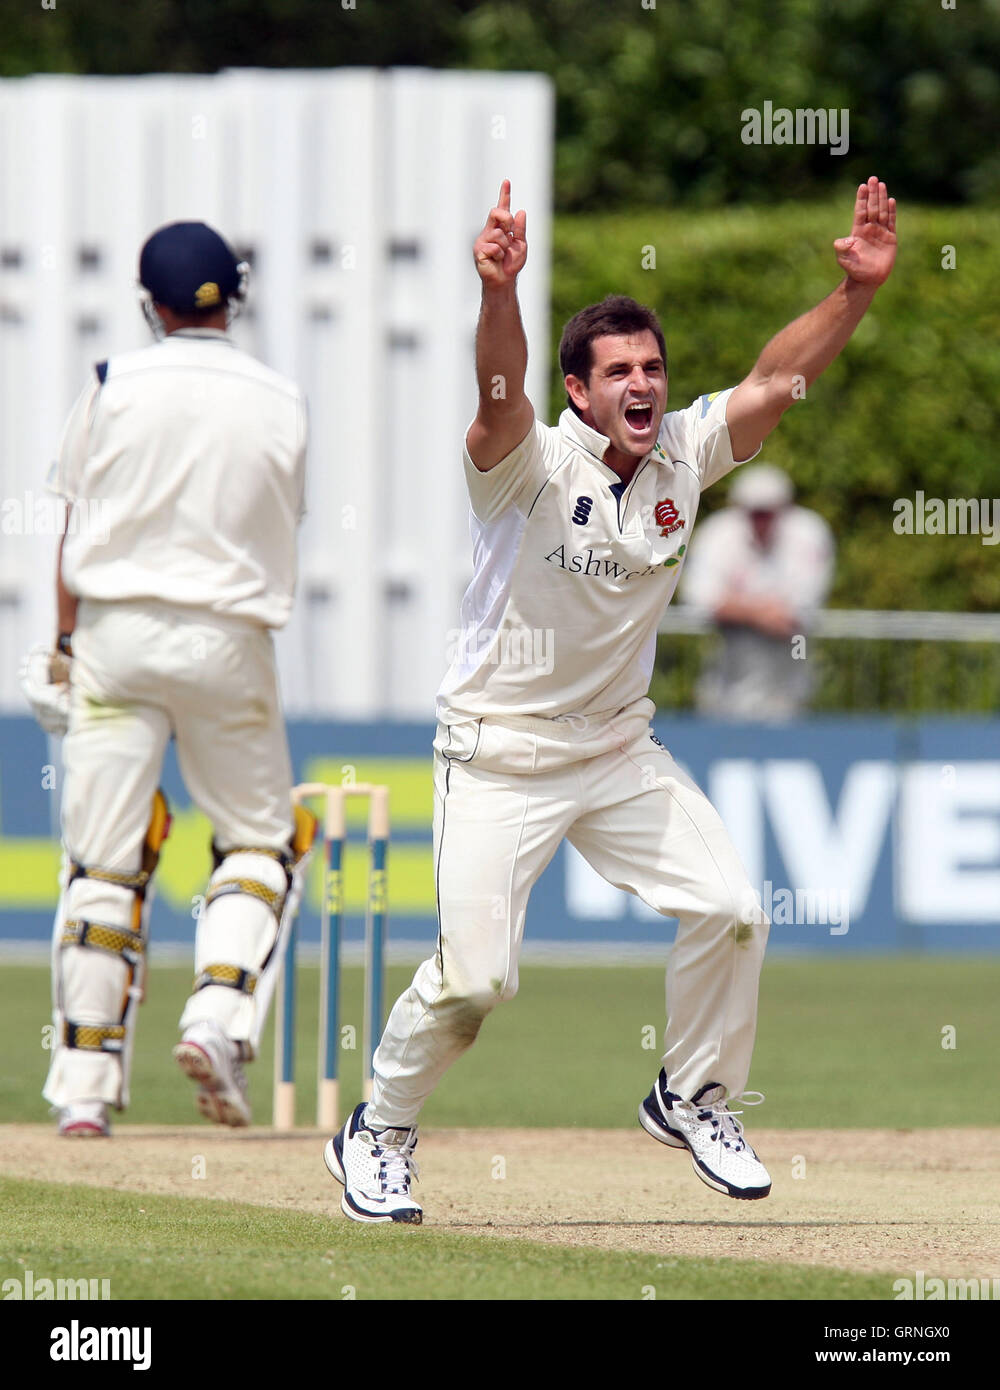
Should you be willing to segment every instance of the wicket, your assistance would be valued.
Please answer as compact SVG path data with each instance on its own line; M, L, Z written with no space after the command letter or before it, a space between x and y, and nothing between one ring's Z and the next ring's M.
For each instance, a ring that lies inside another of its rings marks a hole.
M317 1103L317 1127L332 1132L339 1126L339 1082L341 941L344 909L343 868L346 839L346 798L367 796L369 865L365 941L365 1000L363 1042L364 1099L370 1099L373 1055L382 1026L387 888L386 866L389 834L389 787L364 783L344 786L308 782L294 787L293 796L297 802L312 797L326 798L322 828L324 864L321 916L320 1016ZM286 949L276 1000L273 1129L286 1132L295 1128L295 1020L297 923L293 922Z

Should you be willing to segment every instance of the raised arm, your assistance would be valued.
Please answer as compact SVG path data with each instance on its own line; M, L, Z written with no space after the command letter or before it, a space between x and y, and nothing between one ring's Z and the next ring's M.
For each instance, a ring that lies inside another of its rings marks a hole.
M767 344L749 375L739 384L728 399L726 415L734 457L738 462L751 456L801 392L795 388L810 385L842 351L872 301L878 287L890 276L896 254L896 202L888 197L885 184L872 177L858 188L851 234L834 242L837 260L847 277L826 299L783 329Z
M503 180L498 201L474 245L475 264L482 283L482 300L476 340L476 366L479 394L478 414L469 429L466 442L470 457L478 470L485 473L504 459L524 439L532 425L535 413L523 390L527 363L527 345L516 294L516 279L526 260L525 211L510 214L510 182Z

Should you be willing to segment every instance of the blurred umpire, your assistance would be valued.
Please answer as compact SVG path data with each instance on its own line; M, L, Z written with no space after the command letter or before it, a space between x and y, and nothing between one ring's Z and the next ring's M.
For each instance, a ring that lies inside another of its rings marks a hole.
M786 472L764 462L742 470L730 490L730 505L700 523L697 545L692 546L682 591L683 600L712 620L720 637L719 646L700 677L696 693L699 712L718 719L778 722L804 713L812 690L812 667L796 638L807 634L828 594L833 576L835 547L831 528L818 513L793 504L794 487Z
M194 988L182 1015L176 1062L198 1086L197 1109L214 1122L236 1126L250 1123L243 1065L257 1048L312 837L312 817L292 811L291 768L278 691L271 633L290 616L296 576L296 532L303 510L307 418L300 389L237 348L226 330L246 295L248 269L218 233L200 222L177 222L155 231L140 252L140 298L157 343L98 364L69 416L49 486L68 503L57 576L58 651L35 650L25 661L22 683L43 726L65 734L62 814L64 865L53 939L53 1005L58 1036L43 1096L57 1109L60 1135L108 1135L108 1110L126 1107L137 1004L141 999L152 880L170 817L158 785L168 740L174 738L180 770L191 797L212 823L214 868L198 921ZM85 524L97 501L104 510L100 535Z

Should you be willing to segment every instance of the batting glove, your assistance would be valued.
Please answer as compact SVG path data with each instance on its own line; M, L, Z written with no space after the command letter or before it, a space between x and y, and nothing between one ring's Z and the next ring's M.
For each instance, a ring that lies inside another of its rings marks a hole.
M70 702L70 683L71 659L61 652L54 652L47 645L39 644L23 658L19 672L19 683L37 721L46 732L59 736L64 736L68 729Z

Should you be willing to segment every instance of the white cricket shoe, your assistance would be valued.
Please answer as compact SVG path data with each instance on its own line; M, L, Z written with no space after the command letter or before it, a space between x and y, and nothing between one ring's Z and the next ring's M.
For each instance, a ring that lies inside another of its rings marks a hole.
M739 1112L728 1109L723 1088L712 1082L702 1087L689 1103L668 1089L665 1073L662 1069L652 1091L639 1108L639 1122L652 1137L669 1146L689 1149L696 1174L710 1187L737 1199L759 1199L767 1196L772 1188L770 1176L743 1135L742 1125L735 1117Z
M247 1082L239 1055L239 1045L226 1037L219 1025L213 1022L202 1022L189 1027L172 1053L183 1073L200 1085L195 1104L202 1116L216 1123L236 1127L248 1126L251 1121Z
M111 1132L108 1117L108 1107L104 1101L84 1101L72 1103L62 1108L59 1113L58 1132L59 1136L81 1138L109 1137Z
M327 1143L324 1150L324 1161L330 1173L345 1189L341 1202L342 1212L355 1221L369 1223L391 1222L422 1224L422 1208L410 1198L410 1180L419 1174L412 1156L417 1140L417 1128L372 1130L364 1125L365 1102L361 1102L338 1134Z

